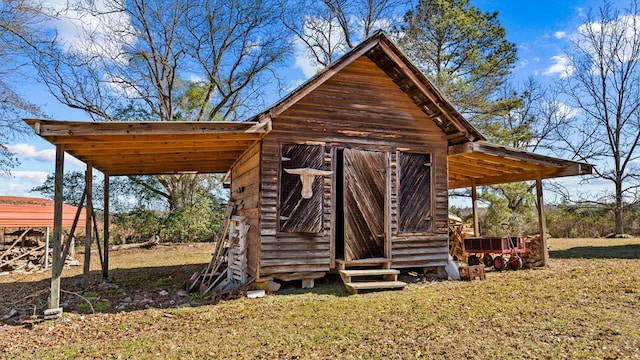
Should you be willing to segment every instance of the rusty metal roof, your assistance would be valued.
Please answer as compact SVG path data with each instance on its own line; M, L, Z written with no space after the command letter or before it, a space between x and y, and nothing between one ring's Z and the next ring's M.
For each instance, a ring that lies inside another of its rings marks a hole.
M0 196L0 227L53 227L54 201L47 199L30 197ZM71 227L78 208L71 205L63 204L63 216L62 227ZM82 209L77 226L84 227L86 223L85 210Z

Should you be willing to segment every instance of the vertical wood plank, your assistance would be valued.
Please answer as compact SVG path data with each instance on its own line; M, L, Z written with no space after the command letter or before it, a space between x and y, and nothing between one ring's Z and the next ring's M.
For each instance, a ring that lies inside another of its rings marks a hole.
M392 176L393 176L391 163L392 163L391 155L388 151L385 155L386 166L385 175L385 182L384 215L384 257L388 258L392 258L391 247L391 223L390 219L391 215L391 204Z
M478 237L480 236L479 225L478 204L477 195L477 188L475 182L475 178L471 178L471 187L472 207L473 221L474 233L474 237Z
M433 193L431 177L431 156L427 154L411 153L401 152L398 159L400 172L399 181L399 204L400 209L399 222L399 233L427 233L432 231L433 218L432 213L432 205Z
M542 178L539 173L536 180L536 193L537 199L538 221L539 229L543 253L543 266L547 266L549 261L549 256L547 244L546 231L546 222L544 209L544 205L542 183Z
M82 284L83 288L87 288L89 284L90 261L92 236L92 214L93 210L92 205L92 163L87 161L85 176L85 192L87 196L86 211L85 242L85 249L83 269Z
M108 266L109 256L109 238L110 234L109 231L110 213L109 204L110 190L109 175L105 173L104 176L104 225L103 234L104 248L104 257L102 273L102 279L106 281L109 277L108 274L109 264Z
M60 281L62 266L61 250L62 232L63 187L64 163L64 149L62 145L56 145L56 152L54 186L54 222L52 244L53 251L52 254L52 273L49 306L50 310L58 309L60 304Z

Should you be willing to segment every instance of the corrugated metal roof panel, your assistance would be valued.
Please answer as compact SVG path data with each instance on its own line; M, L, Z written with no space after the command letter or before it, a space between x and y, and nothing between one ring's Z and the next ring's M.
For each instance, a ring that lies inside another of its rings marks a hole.
M54 204L53 200L39 198L8 196L0 196L0 227L53 227L53 222ZM63 216L62 227L71 227L78 208L71 205L63 204ZM85 209L82 209L77 226L84 227L86 223Z

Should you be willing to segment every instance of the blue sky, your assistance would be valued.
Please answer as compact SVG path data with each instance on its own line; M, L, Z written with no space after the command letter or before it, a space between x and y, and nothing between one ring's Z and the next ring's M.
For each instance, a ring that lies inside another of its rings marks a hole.
M578 26L583 22L585 13L590 9L597 9L603 2L592 0L577 1L557 0L531 1L509 0L471 0L472 5L484 11L498 11L500 21L506 30L506 38L518 46L518 62L513 76L515 81L522 81L529 77L533 77L538 81L544 83L558 76L563 68L562 55L569 36L577 31ZM53 171L54 150L52 146L34 135L25 139L21 139L10 145L11 149L19 155L22 164L14 170L12 176L0 175L0 195L35 196L40 194L30 193L30 189L41 184L49 173ZM42 87L33 84L22 91L29 100L39 105L52 119L70 120L84 120L88 118L82 112L71 110L57 103ZM288 76L295 82L302 82L306 77L298 66L292 61ZM79 162L67 156L65 171L83 170L84 166ZM619 0L612 2L618 7L623 7L628 2ZM577 179L566 180L568 184L577 183Z

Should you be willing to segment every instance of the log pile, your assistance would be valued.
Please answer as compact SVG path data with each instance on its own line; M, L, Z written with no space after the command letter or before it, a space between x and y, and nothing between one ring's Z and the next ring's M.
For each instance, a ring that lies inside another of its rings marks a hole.
M449 214L449 253L454 259L466 262L468 254L463 252L462 247L463 238L468 237L472 237L474 234L473 229L464 224L460 218L452 214Z
M526 238L525 243L527 251L521 256L523 263L523 268L530 268L539 267L543 266L544 258L544 251L541 236L539 235L534 235Z

